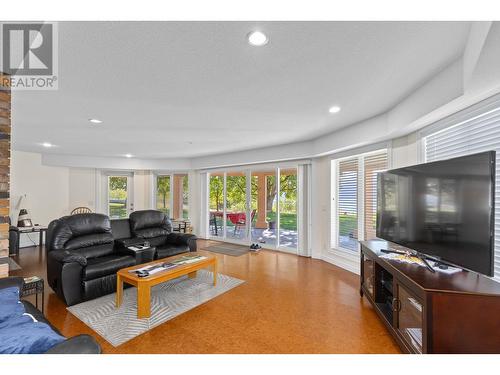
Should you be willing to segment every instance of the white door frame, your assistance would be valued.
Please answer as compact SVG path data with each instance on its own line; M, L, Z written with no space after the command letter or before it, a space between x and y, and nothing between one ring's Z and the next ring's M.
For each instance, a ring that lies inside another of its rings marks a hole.
M104 196L102 210L106 215L110 216L109 207L109 177L118 176L123 177L127 177L127 201L126 206L127 218L134 209L134 195L133 191L134 177L133 172L121 171L104 171L102 174L104 178L102 179L103 187L102 191Z
M293 167L296 171L297 180L296 205L296 212L297 234L297 248L282 246L280 242L280 231L281 211L280 213L281 205L280 199L281 197L281 183L280 178L282 169L292 169L289 167L284 168L280 167L276 168L277 199L277 221L276 225L277 229L277 235L276 250L277 250L294 254L298 255L298 247L300 240L300 214L299 209L301 205L299 202L302 198L300 194L299 177L299 170L298 165Z
M188 180L188 193L190 184L189 179L189 173L181 171L171 172L161 171L157 171L153 173L153 180L152 187L153 185L152 199L152 206L155 210L157 206L157 177L163 177L168 176L170 179L170 189L169 208L170 214L169 212L170 219L178 219L172 217L173 213L174 203L174 196L173 192L174 176L182 175L183 176L187 176ZM190 202L188 196L188 204L187 202L188 210L188 217L191 217L190 208ZM180 203L183 205L183 202ZM181 192L184 193L184 191ZM183 212L183 210L180 211Z

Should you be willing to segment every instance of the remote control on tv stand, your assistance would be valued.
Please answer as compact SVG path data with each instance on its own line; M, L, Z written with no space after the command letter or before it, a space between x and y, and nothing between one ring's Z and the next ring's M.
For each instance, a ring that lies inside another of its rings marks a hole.
M418 254L412 254L415 256L419 258L424 264L427 269L433 273L435 273L436 272L423 256L422 256ZM392 250L382 249L380 251L384 253L392 253L399 254L403 255L407 253L404 252Z
M384 253L392 253L404 255L406 254L405 252L393 250L385 249L381 249L380 251Z

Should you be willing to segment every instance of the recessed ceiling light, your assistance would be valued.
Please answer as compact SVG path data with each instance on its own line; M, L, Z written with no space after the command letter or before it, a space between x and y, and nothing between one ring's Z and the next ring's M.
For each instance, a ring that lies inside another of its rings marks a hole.
M48 148L53 147L53 146L52 144L48 142L44 142L43 144L42 142L42 146Z
M132 158L133 155L131 154L125 154L125 157L130 158Z
M250 45L257 46L262 46L267 44L269 40L269 38L263 32L257 31L252 31L254 32L250 32L247 36L248 42Z
M90 120L89 118L89 122L93 123L94 124L98 124L102 123L102 121L98 119L91 118Z
M336 113L340 112L341 108L338 106L333 106L329 108L329 113Z

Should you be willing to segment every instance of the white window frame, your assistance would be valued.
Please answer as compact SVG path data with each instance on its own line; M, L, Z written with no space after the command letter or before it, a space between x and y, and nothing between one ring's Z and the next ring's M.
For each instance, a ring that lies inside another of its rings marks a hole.
M128 216L132 212L134 211L134 173L130 171L121 171L105 170L101 172L101 182L102 186L101 193L103 198L101 203L102 205L101 212L105 213L112 220L116 220L116 218L111 218L109 210L109 177L117 176L120 177L127 177L127 203L126 208Z
M157 204L157 178L160 177L170 176L170 193L169 204L170 216L172 215L173 209L173 195L172 186L173 188L174 175L186 175L188 178L188 192L190 183L189 178L189 173L181 171L172 172L162 171L154 171L152 174L153 178L152 187L152 200L151 198L152 205L152 209L156 210ZM190 200L188 195L188 205L187 203L188 211L188 217L191 217L190 204ZM171 220L175 218L170 217Z
M358 237L358 242L364 240L364 225L365 220L364 203L365 183L364 179L365 165L365 158L372 155L381 153L385 151L387 160L387 166L390 163L388 146L379 149L367 152L355 154L339 158L332 158L330 167L332 171L331 176L331 228L330 249L337 254L352 260L359 258L360 249L359 242L356 250L341 248L338 237L339 227L338 217L339 211L339 188L339 165L341 161L357 159L358 164L357 183L357 213L358 223L357 227Z
M170 211L169 216L171 216L173 210L173 196L172 191L173 177L173 173L154 172L156 173L152 174L154 175L153 184L153 189L152 193L153 199L153 207L156 211L158 202L157 195L157 189L158 183L157 181L158 177L167 177L167 175L170 179L170 186L169 209ZM172 219L171 217L169 218Z

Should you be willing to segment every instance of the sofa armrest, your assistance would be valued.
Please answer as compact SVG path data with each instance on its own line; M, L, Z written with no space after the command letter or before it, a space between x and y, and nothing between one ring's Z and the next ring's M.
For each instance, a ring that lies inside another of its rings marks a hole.
M46 354L101 354L101 347L93 337L88 335L79 335L74 337L73 337L66 340L61 343L56 345L47 351Z
M0 278L0 289L3 289L17 286L21 292L24 283L24 279L21 277L16 277L12 276L10 277Z
M56 294L63 299L68 306L73 305L82 301L82 270L86 267L87 263L85 257L73 254L65 250L53 250L48 252L47 257L47 281Z
M61 263L77 263L84 267L87 265L87 259L81 255L73 254L70 252L66 250L53 250L48 253L48 257L49 257Z
M187 245L192 253L197 251L197 239L196 235L192 234L174 233L175 232L168 234L166 241L168 243L178 245Z

